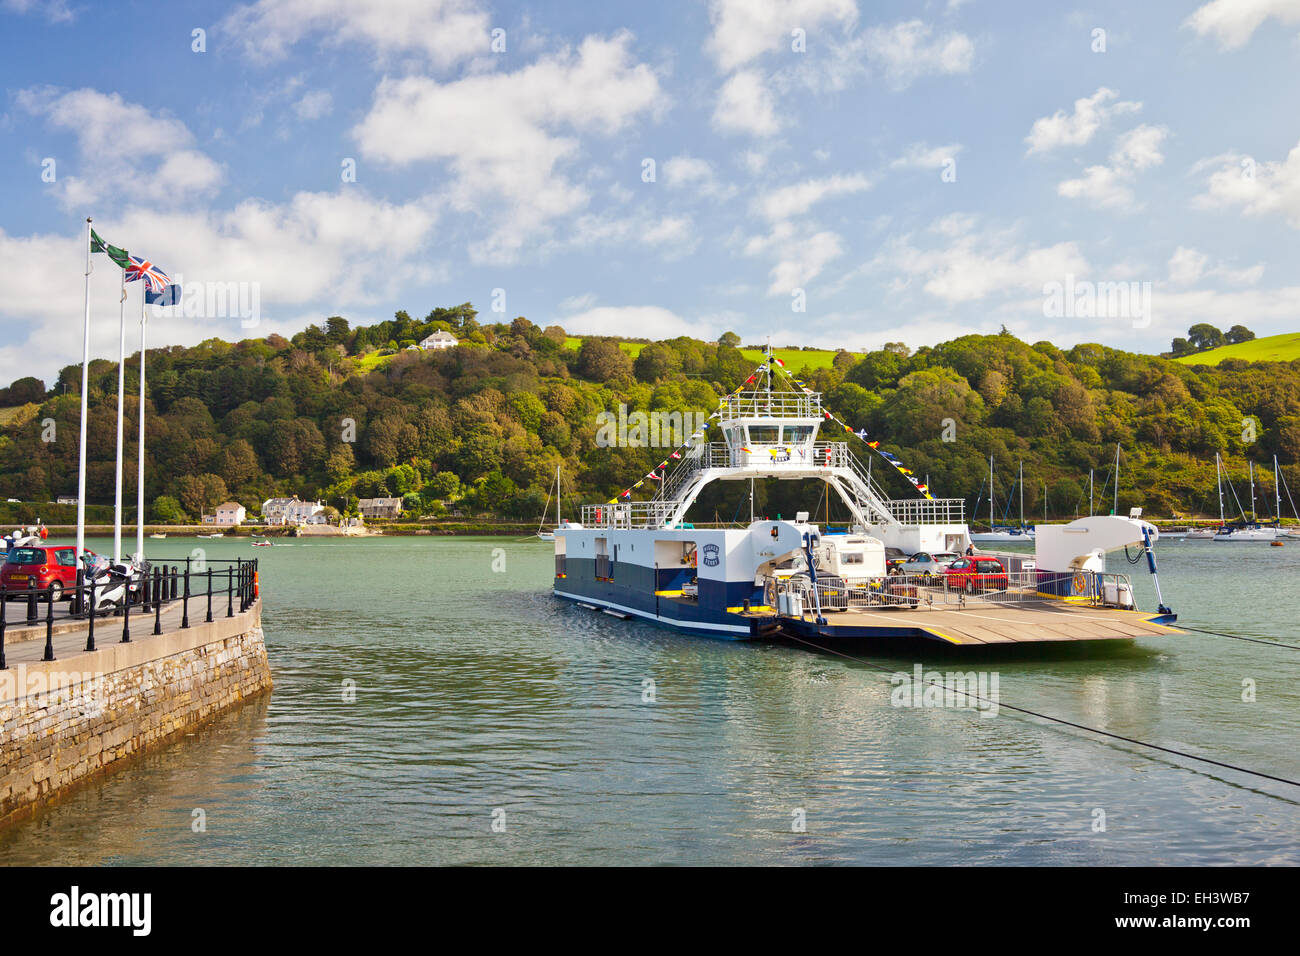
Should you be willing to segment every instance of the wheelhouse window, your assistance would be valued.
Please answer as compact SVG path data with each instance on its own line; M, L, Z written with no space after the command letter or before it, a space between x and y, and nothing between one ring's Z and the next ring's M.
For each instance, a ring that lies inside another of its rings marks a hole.
M748 428L749 439L751 443L758 444L777 444L780 440L780 426L758 425L750 425Z
M791 444L797 444L807 442L812 437L814 428L810 425L788 425L784 427L784 442Z

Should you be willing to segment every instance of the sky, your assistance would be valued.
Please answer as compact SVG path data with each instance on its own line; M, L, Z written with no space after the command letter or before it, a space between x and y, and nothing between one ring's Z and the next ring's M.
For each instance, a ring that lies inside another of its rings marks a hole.
M358 325L471 300L487 322L521 316L579 334L712 338L733 329L747 342L861 349L899 341L915 347L1005 326L1021 338L1161 352L1193 323L1244 324L1260 335L1297 330L1300 313L1300 0L1059 4L957 0L903 3L844 0L663 0L653 3L515 3L484 0L257 0L251 3L0 0L0 254L8 272L0 294L0 383L28 374L47 379L82 356L86 217L101 236L183 280L184 305L149 317L150 343L183 344L293 332L338 313ZM90 282L93 355L117 356L121 275L98 255ZM127 341L138 342L139 290L130 284Z

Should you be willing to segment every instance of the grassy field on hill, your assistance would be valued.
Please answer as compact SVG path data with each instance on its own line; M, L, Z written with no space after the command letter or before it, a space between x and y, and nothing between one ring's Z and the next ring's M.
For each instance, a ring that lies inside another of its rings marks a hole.
M1175 360L1186 365L1196 365L1215 366L1225 359L1240 359L1248 361L1291 361L1300 358L1300 333L1284 333L1225 346L1188 356L1181 357Z
M836 352L828 350L807 350L788 348L775 348L772 353L784 363L787 369L797 373L801 368L817 369L830 369ZM636 359L646 343L632 342L620 342L619 346L630 358ZM763 353L760 349L740 349L742 355L756 365L762 361ZM568 336L565 343L566 348L575 351L579 349L583 340L582 337Z

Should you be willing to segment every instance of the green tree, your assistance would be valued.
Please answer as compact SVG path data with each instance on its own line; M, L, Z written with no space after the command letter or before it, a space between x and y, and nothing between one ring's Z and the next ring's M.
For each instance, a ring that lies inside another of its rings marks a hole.
M186 523L189 519L183 510L179 502L174 496L162 495L154 499L152 506L152 516L153 520L161 523L174 524Z
M1255 333L1242 325L1238 324L1231 327L1225 335L1225 342L1229 344L1234 344L1254 340L1256 337Z
M1218 347L1224 344L1224 335L1217 327L1207 323L1199 323L1189 328L1187 339L1192 348L1198 350L1204 350Z
M183 475L175 481L175 497L179 499L181 506L190 514L198 516L209 513L218 505L229 499L229 493L224 481L215 474L206 473L198 475Z
M609 382L613 380L631 378L632 362L613 339L588 337L584 339L579 349L578 360L578 371L584 377L599 382Z

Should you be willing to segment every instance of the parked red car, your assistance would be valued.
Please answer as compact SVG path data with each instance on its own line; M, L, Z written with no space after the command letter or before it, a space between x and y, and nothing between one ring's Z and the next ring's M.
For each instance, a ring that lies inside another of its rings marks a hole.
M989 556L961 557L939 572L950 586L972 593L978 590L1007 589L1009 585L1009 580L1005 569L997 559Z
M53 587L55 600L60 599L76 585L76 574L75 549L72 545L64 546L39 545L15 548L9 551L6 561L0 569L0 594L7 597L9 593L26 590L34 586L44 590ZM94 554L87 550L85 554Z

